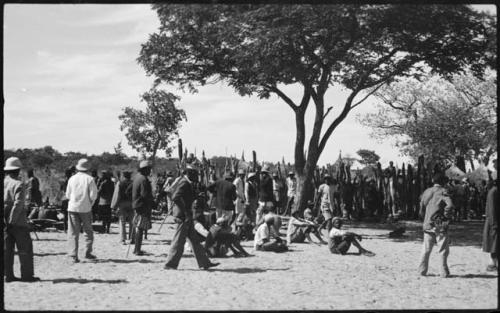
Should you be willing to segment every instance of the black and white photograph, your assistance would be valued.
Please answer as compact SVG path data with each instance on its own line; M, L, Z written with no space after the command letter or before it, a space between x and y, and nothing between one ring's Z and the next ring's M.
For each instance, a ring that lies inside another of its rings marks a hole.
M498 310L498 300L497 83L497 6L492 2L475 3L341 2L212 1L208 2L91 3L70 1L47 3L10 2L3 5L3 310L12 311L156 311L441 310Z

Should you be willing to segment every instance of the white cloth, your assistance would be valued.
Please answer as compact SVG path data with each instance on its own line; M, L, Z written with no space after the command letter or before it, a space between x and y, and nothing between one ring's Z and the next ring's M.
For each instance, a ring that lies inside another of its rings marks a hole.
M260 225L257 230L254 237L254 249L255 247L255 250L258 245L262 245L264 243L264 239L270 239L270 233L268 225L265 223L264 223Z
M292 197L296 195L297 182L295 178L293 179L292 180L289 176L286 180L287 186L288 192L287 190L287 195L288 197Z
M89 175L83 172L78 172L69 179L65 195L69 199L68 206L68 211L71 212L86 213L91 211L92 205L95 201L97 197L98 193L97 187L95 182L93 178Z
M237 214L242 213L244 212L245 196L245 191L244 184L245 186L243 179L239 177L238 177L233 181L233 185L235 185L237 198L234 202L235 206L235 210Z
M332 207L334 199L334 193L335 189L331 186L327 184L322 184L321 186L320 184L318 191L321 201L321 207L326 206Z
M329 237L332 238L338 236L344 236L347 232L343 230L342 230L332 227L329 233Z

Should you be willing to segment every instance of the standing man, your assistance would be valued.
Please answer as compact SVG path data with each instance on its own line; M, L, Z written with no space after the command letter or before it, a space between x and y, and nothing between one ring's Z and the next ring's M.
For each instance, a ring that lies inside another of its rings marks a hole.
M70 247L70 251L69 255L73 260L74 263L78 263L78 247L80 230L82 226L85 234L86 248L85 259L96 259L96 256L92 254L93 237L92 220L92 206L97 198L97 187L93 178L88 173L90 165L87 159L80 159L76 166L77 173L70 178L66 189L66 196L69 200L68 205L68 239Z
M248 175L247 181L245 185L245 197L246 201L245 205L249 205L249 216L252 221L256 221L255 220L256 211L258 207L258 190L256 182L257 177L255 173L251 172Z
M434 174L433 178L434 186L426 189L422 195L420 205L420 217L425 215L423 225L423 248L419 270L420 275L427 276L429 257L434 244L436 244L441 257L441 277L446 278L450 275L447 263L447 258L449 254L449 238L447 233L449 221L452 216L452 209L453 205L447 190L443 187L447 182L447 178L442 172Z
M152 191L152 186L148 177L151 173L152 167L151 162L147 160L142 160L139 165L138 173L134 178L132 188L132 207L135 211L135 215L133 220L133 224L135 229L134 236L135 248L133 253L139 256L144 255L144 251L141 251L142 240L144 235L144 231L146 231L152 227L151 222L151 214L154 204L154 197Z
M76 170L73 165L72 167L66 169L65 172L65 179L61 185L61 190L63 194L62 197L61 209L62 213L64 216L64 231L67 232L68 226L68 206L69 200L66 196L66 191L69 180L75 173Z
M487 195L486 204L485 209L486 217L483 230L483 235L482 250L485 252L490 254L490 261L486 269L488 271L498 271L498 212L499 208L498 203L497 178L497 171L492 174L493 181L493 185L489 191Z
M260 183L259 190L259 205L257 210L256 219L256 227L257 227L264 222L263 217L266 213L270 212L274 212L274 206L273 185L273 181L269 174L269 167L265 166L261 171Z
M240 214L244 213L245 197L245 183L244 181L245 173L243 169L239 169L238 172L238 176L233 182L236 188L236 192L237 198L235 201L236 217Z
M317 199L320 199L320 204L321 212L326 222L327 231L330 232L332 225L333 212L335 205L334 190L335 189L331 188L332 182L332 177L328 174L324 174L324 183L319 186L317 194Z
M4 171L4 191L3 195L4 207L4 226L4 278L6 283L14 281L18 281L33 282L40 281L39 277L34 277L33 251L33 247L27 220L27 213L25 205L25 192L23 183L19 177L20 170L22 166L20 160L16 157L11 157L6 160ZM14 277L14 261L15 247L17 247L21 270L21 278Z
M184 245L187 239L195 256L199 267L206 270L211 267L219 265L219 263L213 263L209 260L204 248L200 243L198 236L194 227L192 205L195 199L195 195L193 185L198 179L198 170L192 165L186 165L185 174L178 183L177 187L172 196L172 200L174 204L173 212L173 216L177 224L177 228L174 234L164 269L169 270L177 269L184 250Z
M118 210L117 214L119 218L120 230L120 236L122 244L126 244L127 233L126 228L127 223L129 227L129 239L131 239L132 229L132 219L134 214L134 210L132 208L132 190L131 171L122 171L122 178L120 182L116 183L111 204L111 208L114 210Z
M286 212L285 214L289 212L292 213L292 207L294 204L296 195L297 183L294 173L294 172L290 171L286 180L287 188L287 198L288 196L287 203Z
M223 215L227 215L231 225L235 217L234 212L235 208L234 201L237 197L235 185L232 184L233 178L233 174L228 172L223 179L218 180L210 185L208 188L209 191L216 196L216 203L217 211L216 218L222 217Z
M28 179L27 186L26 194L27 192L27 203L30 204L34 204L39 207L42 203L42 196L40 190L40 183L38 178L34 176L34 172L31 168L27 170Z
M111 217L111 202L113 195L114 188L114 184L111 178L111 171L103 170L101 174L101 179L98 186L98 191L99 199L98 210L100 218L102 221L102 227L103 225L102 233L108 233L108 235L110 231Z

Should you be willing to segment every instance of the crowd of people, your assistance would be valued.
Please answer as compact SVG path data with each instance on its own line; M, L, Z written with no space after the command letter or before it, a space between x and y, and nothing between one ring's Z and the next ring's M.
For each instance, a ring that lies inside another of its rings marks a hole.
M167 215L172 217L176 225L165 264L163 269L176 270L186 248L192 250L200 269L206 270L220 264L209 259L225 256L230 250L236 258L251 256L240 244L241 240L253 241L255 251L286 252L290 244L308 242L320 245L326 245L331 253L345 255L352 245L357 248L359 254L369 256L376 255L361 245L362 236L342 229L343 222L352 217L357 198L348 196L356 193L350 181L339 182L327 173L322 177L323 181L315 191L313 200L308 201L306 210L299 210L296 203L297 193L297 180L293 172L289 172L286 181L286 192L282 193L277 173L272 173L267 165L258 172L240 170L235 174L229 172L219 179L212 179L207 185L200 182L200 169L193 163L188 163L176 178L172 172L166 172L164 178L159 180L154 194L150 178L152 170L151 162L146 160L140 162L136 174L132 177L131 171L123 171L119 180L107 171L102 171L100 179L91 169L87 159L81 159L74 167L67 170L62 188L64 194L62 212L68 239L68 257L75 263L79 262L79 236L82 231L85 238L84 258L92 260L98 258L93 254L94 232L92 224L96 217L102 220L102 233L109 233L113 211L118 217L120 234L118 240L123 244L134 245L133 254L143 256L142 243L152 225L152 213L165 203L163 209ZM27 203L41 203L41 197L36 195L37 180L32 170L28 170L30 188L26 188L19 176L22 166L18 158L12 157L6 160L4 171L4 281L39 281L34 275L33 250L28 221L29 212ZM449 251L448 225L465 204L456 199L457 185L464 186L455 182L451 186L443 172L436 172L432 178L433 185L426 189L419 199L419 215L423 219L424 241L419 273L426 276L430 253L434 245L438 245L442 261L441 277L449 277L447 259ZM491 254L487 270L497 270L497 197L496 176L490 183L484 203L486 217L483 240L483 250ZM367 179L361 209L367 214L377 211L378 199L375 179ZM18 251L21 265L21 279L14 275L13 262L15 245ZM280 228L286 226L286 239L281 238ZM323 227L328 232L324 239L322 232ZM288 223L284 226L283 218L288 218Z

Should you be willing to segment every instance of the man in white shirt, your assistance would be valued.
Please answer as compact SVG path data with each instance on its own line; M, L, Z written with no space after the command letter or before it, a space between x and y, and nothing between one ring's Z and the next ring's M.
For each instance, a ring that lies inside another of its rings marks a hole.
M292 205L294 204L296 195L297 182L295 177L294 172L290 171L286 180L287 190L287 195L288 199L287 204L285 215L289 212L292 213Z
M332 219L332 227L329 232L328 241L328 247L331 253L345 255L350 248L351 244L358 248L360 254L368 256L374 256L374 253L363 248L359 243L362 239L361 235L341 230L342 222L341 218L336 217Z
M235 204L236 217L237 216L242 213L244 213L245 195L244 181L245 173L243 169L239 169L238 174L238 176L233 182L236 188L236 192L237 198L234 202Z
M318 187L317 198L321 199L320 200L320 204L321 212L326 222L326 228L329 232L331 228L331 222L333 217L333 213L335 201L334 194L335 189L331 187L332 183L332 177L328 174L324 174L324 183Z
M279 230L275 230L271 233L270 229L276 227L275 218L276 215L269 213L264 216L264 222L258 228L255 234L254 243L254 250L259 251L269 251L280 252L287 251L288 249L285 242L280 239L279 234ZM271 237L274 237L274 240L271 240Z
M287 244L289 245L292 243L301 243L305 242L306 237L310 243L314 243L310 236L310 233L314 233L316 237L323 244L327 244L321 237L321 235L317 229L318 225L312 221L312 212L308 207L304 212L304 219L300 218L298 212L296 212L290 217L287 229Z
M88 173L90 165L87 159L80 159L76 166L77 173L70 178L68 182L65 195L68 200L68 239L70 247L69 255L73 260L74 263L78 263L78 247L80 228L82 227L85 234L86 248L85 258L92 259L96 258L92 253L93 238L92 219L92 214L91 209L93 204L97 197L97 187L93 178Z

